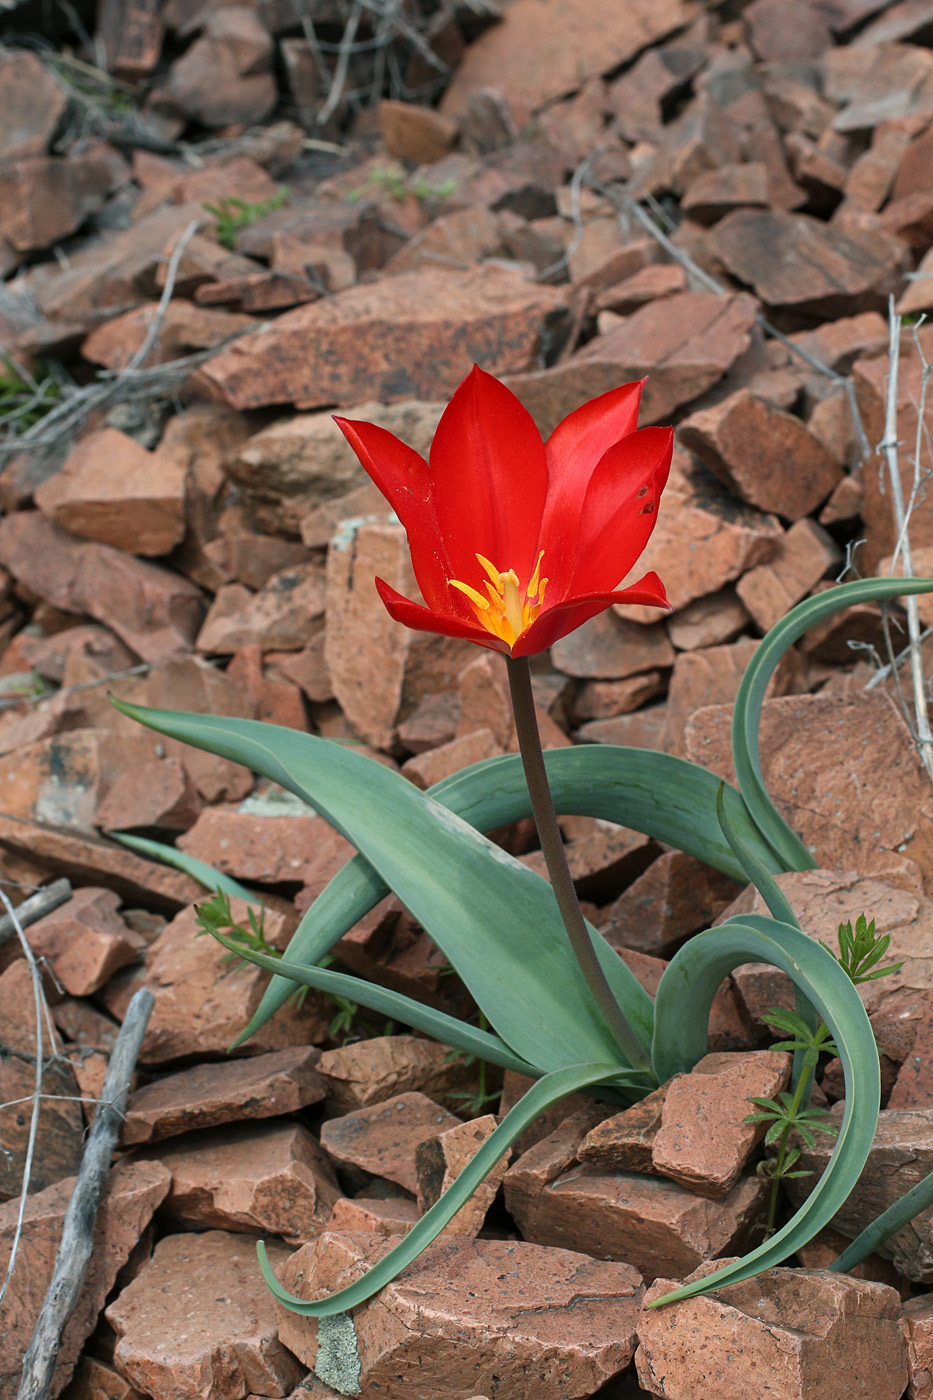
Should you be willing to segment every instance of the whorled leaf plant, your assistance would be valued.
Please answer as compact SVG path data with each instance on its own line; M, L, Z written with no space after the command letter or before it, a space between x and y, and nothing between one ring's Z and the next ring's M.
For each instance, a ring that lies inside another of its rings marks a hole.
M767 962L786 972L797 989L797 1010L809 1026L823 1018L840 1053L846 1080L846 1110L830 1164L810 1196L782 1229L740 1261L659 1300L659 1304L744 1279L784 1259L831 1220L863 1170L880 1104L878 1058L866 1011L852 983L827 948L799 928L774 876L814 864L765 791L758 752L758 723L766 683L785 650L813 622L855 602L933 590L933 580L866 580L838 587L800 604L763 640L744 677L732 727L737 790L690 762L639 750L593 745L541 754L526 659L613 602L667 603L655 574L622 591L613 584L636 560L651 531L670 460L670 436L661 430L634 431L640 385L616 390L569 416L543 446L529 417L502 385L474 370L444 414L428 463L369 423L340 425L406 527L425 608L377 584L389 612L406 625L466 638L505 654L521 752L474 765L426 793L360 753L312 735L259 722L152 710L117 702L118 708L159 732L243 764L309 802L358 852L309 908L281 959L215 933L224 946L274 974L242 1041L268 1020L298 984L333 993L536 1081L438 1202L366 1277L326 1299L297 1299L277 1284L260 1245L260 1259L269 1287L289 1309L313 1316L331 1316L371 1297L434 1239L530 1120L568 1093L585 1088L626 1104L705 1055L710 1004L721 981L741 962ZM605 818L638 829L759 885L771 915L746 915L691 938L666 968L653 1003L624 963L579 911L557 831L555 810ZM489 1029L482 1029L355 977L317 965L342 935L391 889L430 935L470 991ZM550 884L481 834L533 812L552 879ZM232 894L243 888L176 851L124 838Z

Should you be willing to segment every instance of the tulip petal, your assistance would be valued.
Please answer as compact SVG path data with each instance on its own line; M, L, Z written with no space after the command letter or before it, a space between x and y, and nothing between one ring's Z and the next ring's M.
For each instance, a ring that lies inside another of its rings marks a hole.
M548 484L547 465L543 442L531 416L511 391L476 365L456 391L440 421L430 452L429 471L438 531L444 540L451 566L450 576L473 586L482 586L476 555L481 553L503 571L514 569L523 580L531 575Z
M567 598L552 608L544 610L535 621L519 638L512 649L512 656L533 655L548 649L558 640L615 603L656 606L669 610L671 606L666 596L663 584L656 573L650 572L634 584L624 589Z
M672 457L673 433L671 428L649 427L632 434L606 452L592 475L581 509L576 553L570 579L563 596L591 594L613 588L631 571L644 549L656 524L661 493L668 477Z
M451 573L444 548L444 542L436 521L427 464L421 456L385 429L361 420L349 420L335 416L335 421L368 474L394 510L407 533L413 568L421 591L430 606L443 606L448 594L447 580Z
M492 635L475 622L458 617L452 608L451 612L435 611L416 603L399 593L382 579L377 577L375 583L379 595L392 619L412 629L464 639L505 654L509 652L508 645Z
M569 580L575 555L581 503L595 469L608 450L636 430L639 405L645 380L641 380L618 387L586 403L563 419L552 432L545 445L548 468L548 496L544 511L539 547L548 551L547 571L557 587Z

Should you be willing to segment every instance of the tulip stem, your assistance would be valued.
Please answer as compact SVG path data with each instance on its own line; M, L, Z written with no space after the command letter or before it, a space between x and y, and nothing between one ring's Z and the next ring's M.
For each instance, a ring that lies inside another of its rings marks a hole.
M574 887L548 781L536 715L528 659L506 657L506 661L518 741L533 812L543 853L553 889L572 949L592 995L617 1044L633 1068L651 1070L650 1057L634 1032L612 992L597 954Z

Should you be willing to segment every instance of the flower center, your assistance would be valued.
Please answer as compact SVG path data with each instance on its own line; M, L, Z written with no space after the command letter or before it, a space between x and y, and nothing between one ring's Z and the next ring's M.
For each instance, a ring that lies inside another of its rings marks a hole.
M483 582L487 596L462 581L448 578L448 584L464 594L477 618L486 630L511 647L522 632L534 622L543 604L548 579L539 577L544 550L539 555L533 574L526 588L522 590L518 576L512 568L502 573L485 557L477 553L476 558L488 577Z

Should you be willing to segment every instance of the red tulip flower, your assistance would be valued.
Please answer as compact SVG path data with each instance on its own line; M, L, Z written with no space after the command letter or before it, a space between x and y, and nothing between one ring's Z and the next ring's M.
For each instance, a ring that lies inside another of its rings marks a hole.
M603 394L564 418L544 444L530 414L505 385L475 366L453 395L437 427L428 462L389 432L368 422L335 419L370 477L390 503L407 532L414 572L427 607L413 602L378 578L375 585L391 617L410 628L465 639L517 658L539 652L616 602L669 607L662 582L652 571L627 588L617 588L642 554L656 521L660 495L668 477L672 455L672 429L653 427L635 431L642 383L632 383Z

